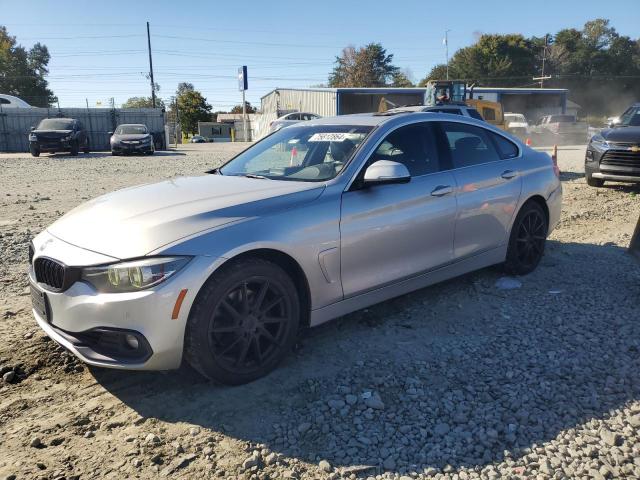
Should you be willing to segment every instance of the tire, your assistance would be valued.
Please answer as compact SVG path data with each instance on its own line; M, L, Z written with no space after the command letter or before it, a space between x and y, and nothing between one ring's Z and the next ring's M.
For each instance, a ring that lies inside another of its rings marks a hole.
M36 148L30 148L30 152L33 157L39 157L40 153L40 150Z
M119 154L114 151L111 151L111 155L113 156L117 156Z
M73 156L77 156L79 152L79 146L77 142L78 141L74 141L71 146L70 155Z
M504 270L508 273L516 275L525 275L535 270L543 256L548 228L548 220L542 207L536 201L528 201L519 211L513 224L509 240Z
M255 258L247 258L230 263L214 273L199 292L189 315L185 335L185 360L196 370L204 376L217 382L230 385L239 385L258 379L273 370L290 351L295 341L300 321L300 302L297 290L291 278L280 266L266 260Z
M591 175L587 174L585 176L587 185L593 187L599 188L604 186L605 181L601 179L593 178Z

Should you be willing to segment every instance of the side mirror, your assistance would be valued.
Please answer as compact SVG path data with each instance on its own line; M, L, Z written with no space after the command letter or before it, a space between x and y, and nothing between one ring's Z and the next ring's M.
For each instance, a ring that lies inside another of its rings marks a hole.
M107 132L109 136L112 136L114 132L112 131L108 131L110 132Z
M35 126L31 126L30 131L35 131L36 129L36 127Z
M364 179L364 185L369 186L385 184L408 183L412 177L405 165L397 162L385 160L379 160L370 165L365 172Z

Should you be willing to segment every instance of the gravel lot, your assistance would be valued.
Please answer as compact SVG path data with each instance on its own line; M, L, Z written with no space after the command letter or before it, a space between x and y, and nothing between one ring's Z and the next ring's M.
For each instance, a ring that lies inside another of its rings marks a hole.
M32 320L26 277L28 240L69 209L87 199L118 188L202 171L217 165L240 148L237 144L192 145L176 152L159 152L155 157L113 157L98 153L76 158L44 155L36 160L24 154L0 154L0 374L0 477L5 478L314 478L591 478L640 478L640 350L640 267L624 252L640 212L640 188L615 184L600 190L585 186L582 169L583 147L563 147L559 153L564 187L564 210L561 223L551 237L541 266L531 275L506 282L498 269L487 269L371 307L304 333L294 351L274 374L249 385L233 388L211 385L186 368L178 372L158 373L122 372L88 368L45 337Z

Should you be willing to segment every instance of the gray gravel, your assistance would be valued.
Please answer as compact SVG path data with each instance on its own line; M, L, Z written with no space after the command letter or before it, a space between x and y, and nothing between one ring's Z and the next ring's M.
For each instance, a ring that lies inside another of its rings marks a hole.
M119 187L206 170L229 156L238 145L205 145L183 153L149 158L113 158L94 153L91 158L0 156L0 242L2 267L0 281L0 373L15 372L9 383L0 383L0 475L21 478L128 478L374 478L379 479L640 478L640 327L639 323L640 269L624 251L640 211L639 188L620 185L598 190L587 187L580 167L585 147L567 147L560 152L565 198L561 225L552 235L540 267L528 277L504 277L498 269L487 269L365 309L303 334L295 350L275 373L249 385L231 389L208 384L187 369L171 373L130 373L86 368L43 336L31 320L24 276L27 242L34 233L83 200Z

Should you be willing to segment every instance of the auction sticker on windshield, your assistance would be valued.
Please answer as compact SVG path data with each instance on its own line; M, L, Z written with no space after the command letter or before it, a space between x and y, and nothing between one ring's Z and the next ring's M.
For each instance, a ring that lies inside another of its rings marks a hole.
M347 140L354 140L361 139L362 135L344 132L319 132L321 133L316 133L311 136L308 141L311 142L341 142Z

